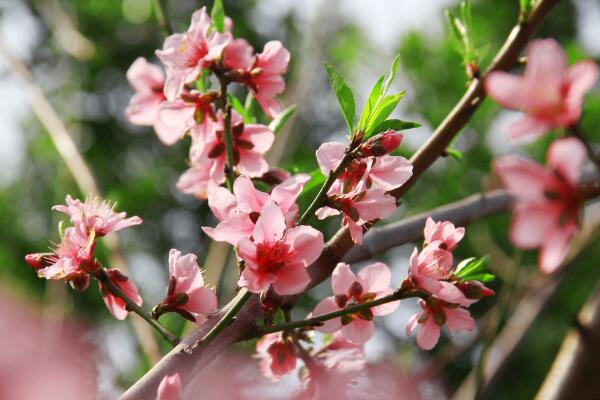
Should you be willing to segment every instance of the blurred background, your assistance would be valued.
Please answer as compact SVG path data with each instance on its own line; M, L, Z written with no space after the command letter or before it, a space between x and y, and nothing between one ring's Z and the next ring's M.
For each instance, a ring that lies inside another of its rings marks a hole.
M0 398L37 399L47 398L112 399L141 376L168 348L131 317L125 322L116 321L106 310L94 284L84 293L76 293L61 282L40 280L23 259L26 253L46 251L49 241L59 241L57 226L61 216L49 208L64 201L66 193L82 198L96 186L104 198L118 202L118 209L143 218L145 223L104 242L98 253L107 264L126 269L140 289L148 308L163 298L167 280L167 261L169 248L195 253L204 261L209 282L217 287L223 305L233 296L235 268L223 267L228 252L211 245L199 227L216 223L205 203L177 191L174 184L187 165L188 141L166 148L150 128L134 127L126 122L123 112L132 94L124 73L137 56L155 60L154 52L164 40L153 12L153 0L1 0L0 5L0 291L0 337L6 348L0 351ZM401 151L409 156L423 143L464 92L467 80L444 19L443 10L456 8L457 1L359 0L245 0L224 1L226 12L234 21L234 33L260 49L267 40L279 39L293 54L283 104L299 104L299 111L279 136L268 158L291 171L312 171L316 166L314 151L324 140L342 140L346 129L321 62L328 60L340 70L354 90L361 106L377 77L386 73L396 54L401 55L400 70L393 88L408 91L396 117L422 123L422 127L407 132ZM471 224L458 251L459 258L490 254L497 279L491 286L500 294L473 307L479 327L471 333L444 337L434 351L420 352L403 331L408 319L417 309L416 301L406 300L396 313L377 321L376 335L366 346L367 359L376 367L394 366L388 376L407 398L469 398L482 375L490 377L483 396L492 399L530 399L538 391L581 307L593 293L600 274L600 247L593 245L594 209L589 206L587 227L577 240L572 261L556 277L542 278L536 268L536 254L514 250L507 240L508 214L496 215ZM500 154L522 152L541 162L552 136L524 148L510 147L504 135L505 127L518 116L486 100L455 144L464 159L440 159L407 194L392 221L499 186L490 172L491 159ZM536 36L556 38L566 49L570 63L585 58L600 59L600 3L596 0L563 1L548 17ZM518 1L480 1L473 1L474 36L485 67L502 44L518 16ZM192 11L213 2L191 0L167 1L167 15L177 33L187 29ZM597 86L587 97L582 122L583 131L596 143L600 138L600 91ZM404 278L412 245L398 248L377 256L393 268L395 283ZM330 292L328 281L313 290L293 311L299 319ZM92 173L94 183L76 163L73 176L64 159L74 160L63 134L71 136ZM191 329L176 318L164 319L177 334ZM486 345L490 368L484 375L478 357ZM53 383L31 385L31 375L50 377ZM331 235L339 225L338 220L321 225ZM225 370L228 360L219 360L212 372ZM238 350L250 354L254 344L245 342ZM283 384L292 387L298 379L290 376ZM244 357L250 371L257 361Z

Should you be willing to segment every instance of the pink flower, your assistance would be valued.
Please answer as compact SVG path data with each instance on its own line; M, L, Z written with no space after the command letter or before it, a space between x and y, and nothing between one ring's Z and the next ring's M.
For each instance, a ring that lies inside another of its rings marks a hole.
M224 125L222 112L220 110L217 114L217 121L206 120L203 124L194 126L192 133L193 142L190 154L192 166L181 178L176 186L185 193L193 194L201 198L205 198L209 190L222 184L225 180L226 150L224 140ZM244 124L240 115L233 111L231 125L234 160L234 169L242 175L250 177L260 177L269 170L268 165L263 155L272 145L274 138L274 134L267 126L256 124Z
M394 197L387 194L381 189L366 189L363 182L354 188L352 192L343 194L330 194L327 201L328 206L317 209L316 214L319 219L324 219L333 215L343 214L343 224L348 226L353 241L357 244L362 244L364 226L367 222L388 217L396 210L396 201ZM330 189L329 193L333 193Z
M469 300L459 288L453 283L449 281L452 276L453 271L452 264L452 254L447 250L440 247L442 241L435 241L426 246L420 254L415 248L410 258L409 269L409 276L413 284L417 287L429 293L439 299L454 304L459 304L468 306L475 301Z
M365 173L368 186L372 185L377 188L387 191L393 190L403 185L412 175L412 165L405 157L385 155L380 157L370 157L352 160L341 175L332 189L335 188L332 192L340 192L342 187L353 187L362 179ZM326 176L332 171L336 169L344 156L346 147L343 143L329 142L321 145L316 153L317 160L322 173Z
M139 306L142 306L143 301L135 284L130 281L128 277L123 274L117 269L107 269L106 272L109 280L115 285L130 299ZM118 297L114 296L102 282L100 282L100 289L103 300L112 315L119 320L124 320L127 316L128 312L126 308L126 304L124 300Z
M425 350L429 350L433 348L439 339L441 326L446 325L451 332L463 330L472 330L474 326L474 321L467 310L454 306L450 307L444 303L435 301L428 303L421 299L418 302L422 310L411 317L407 325L406 330L407 335L411 335L416 328L419 327L419 331L417 335L417 343L420 348Z
M164 376L159 385L157 392L157 396L156 400L183 400L182 391L182 386L180 377L177 373L173 375L168 375Z
M39 263L38 276L48 279L65 279L68 281L76 278L82 271L85 272L85 268L92 263L92 259L95 243L95 238L87 235L81 228L76 226L67 228L64 233L61 243L54 249L53 254L44 257L40 265ZM35 255L30 255L25 257L30 259Z
M441 241L440 247L449 251L453 250L464 236L466 230L462 227L456 228L450 221L436 222L430 217L428 217L425 224L424 233L425 243L428 244L437 241Z
M251 236L258 216L265 205L272 202L278 205L284 215L287 228L293 228L298 212L298 207L295 201L301 192L305 183L310 179L307 175L300 174L290 177L280 184L275 186L270 194L256 190L251 180L247 177L241 176L236 179L233 186L233 194L226 189L221 187L215 188L209 192L208 201L210 207L216 217L220 222L215 228L203 227L204 232L215 241L224 241L236 246L241 238Z
M539 265L542 272L551 273L561 265L567 254L571 240L578 227L579 211L583 201L577 184L586 158L586 149L576 138L565 138L553 142L547 152L547 167L515 156L502 157L494 162L494 170L515 200L509 235L511 242L519 248L528 249L540 248Z
M285 218L280 208L274 203L269 203L263 207L257 220L251 238L242 238L239 242L237 248L239 257L245 261L245 267L238 283L241 286L246 286L251 292L258 293L272 285L275 292L281 295L288 295L300 293L305 289L310 281L306 268L319 257L323 248L323 237L322 233L309 226L300 226L290 229L286 229Z
M156 54L166 67L167 77L164 90L165 94L169 100L174 100L182 90L185 84L195 81L202 70L210 65L212 61L219 58L224 48L231 39L230 33L220 33L212 28L212 22L204 7L193 13L190 26L187 32L182 34L173 34L165 39L163 50L157 50Z
M154 126L156 133L165 145L171 145L182 139L185 134L198 124L204 123L207 118L216 119L211 104L217 98L217 94L213 91L202 94L195 90L181 92L180 97L173 101L164 101L161 105L158 111L157 121Z
M114 206L105 201L100 201L99 199L91 197L86 199L83 203L77 199L73 199L70 195L66 195L66 201L67 205L55 205L52 209L69 215L74 225L81 225L86 232L94 231L96 236L100 237L105 235L131 226L142 224L142 219L136 216L134 217L126 218L126 213L122 212L118 213L114 211Z
M156 123L159 109L165 98L163 93L164 77L162 70L157 66L150 63L143 57L138 57L127 71L127 78L135 93L131 99L125 113L130 123L136 125L151 126Z
M542 135L551 129L557 127L564 127L574 124L579 120L581 113L583 98L586 92L592 88L598 76L598 67L594 62L590 61L579 62L568 68L566 55L557 42L552 39L540 39L532 42L527 49L528 60L523 76L516 76L500 71L492 72L484 82L487 93L496 101L505 107L523 111L526 115L523 119L513 124L509 129L508 134L511 139L522 141L530 141Z
M200 324L206 320L208 315L216 311L218 306L218 302L217 297L214 291L205 286L204 280L198 264L196 255L192 254L183 255L178 250L172 249L169 254L169 265L170 281L167 296L161 305L166 306L170 311L174 311L179 313L186 318Z
M273 98L284 91L285 87L285 82L282 76L287 70L290 59L290 52L278 41L270 41L265 44L263 51L257 55L252 74L251 89L256 99L266 113L272 117L278 115L281 111L281 105Z
M390 287L391 273L388 267L382 263L374 263L364 268L356 275L351 271L349 264L339 263L333 271L331 279L334 296L322 300L314 309L313 315L318 316L342 309L348 306L368 302L391 294L392 290ZM373 316L385 315L394 311L399 305L399 301L395 301L338 318L325 321L324 325L316 328L319 332L330 333L341 329L343 336L350 342L361 345L368 341L374 332Z
M291 372L296 369L296 361L297 357L294 345L288 338L284 338L281 333L274 333L263 336L257 343L256 346L257 355L260 359L260 368L263 375L273 381L278 381L282 376Z

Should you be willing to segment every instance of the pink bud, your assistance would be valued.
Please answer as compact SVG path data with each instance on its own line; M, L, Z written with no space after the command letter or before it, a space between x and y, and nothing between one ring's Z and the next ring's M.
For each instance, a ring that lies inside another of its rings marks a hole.
M401 132L395 131L391 129L378 134L370 138L360 146L359 151L364 157L373 156L382 156L390 153L397 149L402 141L403 135Z
M494 295L495 293L494 291L488 288L478 281L466 281L468 282L459 283L457 286L465 295L469 299L473 299L478 300L482 298Z

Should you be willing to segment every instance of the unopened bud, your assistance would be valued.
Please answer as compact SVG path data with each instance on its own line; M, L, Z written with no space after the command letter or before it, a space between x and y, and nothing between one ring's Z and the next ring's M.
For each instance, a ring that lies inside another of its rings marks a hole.
M478 281L466 281L468 282L459 283L457 286L464 294L468 299L478 300L484 297L491 296L495 294L495 292L488 288Z
M390 153L397 149L402 141L403 135L401 132L395 131L391 129L378 134L370 138L359 147L359 154L364 157L375 156L382 156Z
M32 267L37 271L46 267L50 266L53 262L52 258L53 254L51 253L32 253L34 254L29 254L25 256L25 261Z

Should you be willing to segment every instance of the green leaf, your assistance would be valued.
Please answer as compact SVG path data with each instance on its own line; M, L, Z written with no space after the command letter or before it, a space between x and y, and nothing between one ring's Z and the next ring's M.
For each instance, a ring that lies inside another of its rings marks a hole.
M392 95L388 95L382 98L376 109L373 112L369 124L365 130L366 135L370 135L377 126L387 119L394 110L399 102L404 96L406 92L402 92L397 94Z
M213 25L217 31L223 33L225 29L225 14L222 2L222 0L215 0L212 7L211 16L213 23Z
M489 255L478 258L471 258L463 260L457 267L454 275L462 281L473 280L472 276L484 273L486 271L490 261Z
M227 94L228 99L232 106L235 111L239 113L242 117L244 121L244 123L251 123L255 122L253 117L239 100L238 98L230 94Z
M365 140L366 139L378 133L386 131L390 129L397 131L411 129L416 128L422 125L416 122L405 121L397 119L389 119L382 122L373 129L369 135L365 135Z
M356 113L354 96L352 91L343 78L330 63L325 62L325 67L327 71L332 88L337 99L341 110L345 119L351 136L353 135L355 114Z
M397 54L393 62L390 70L390 74L387 79L383 87L382 94L382 95L386 95L392 83L396 76L400 61L400 54Z
M269 129L275 133L278 133L293 114L297 111L298 107L297 105L292 105L283 110L275 119L273 119L269 125Z
M454 148L450 147L447 148L446 149L446 154L457 161L462 161L463 159L463 153Z
M369 95L366 103L361 115L357 129L364 131L373 111L377 104L381 96L382 92L382 87L385 76L382 75L375 84L372 89Z
M473 281L478 281L483 283L487 283L491 282L495 280L495 275L488 273L481 273L479 274L469 275L468 279L464 279L466 280Z

